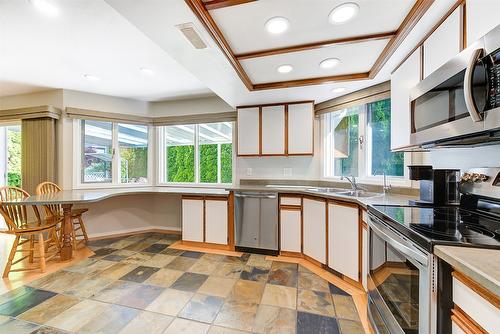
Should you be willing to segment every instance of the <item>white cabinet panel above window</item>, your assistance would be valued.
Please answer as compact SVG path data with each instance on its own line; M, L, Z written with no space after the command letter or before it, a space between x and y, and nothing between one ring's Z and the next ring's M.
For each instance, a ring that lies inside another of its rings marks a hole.
M260 124L259 107L255 107L251 108L240 108L237 113L238 121L238 155L259 155L260 137L259 139Z
M263 107L262 110L262 155L285 155L285 109L284 105L277 106Z
M303 103L299 104L292 104L288 105L288 154L313 154L313 131L314 109L313 103Z

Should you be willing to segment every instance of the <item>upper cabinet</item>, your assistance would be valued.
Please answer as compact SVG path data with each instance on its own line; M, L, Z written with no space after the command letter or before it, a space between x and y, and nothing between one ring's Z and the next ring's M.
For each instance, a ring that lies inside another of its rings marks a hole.
M254 107L252 108L242 108L238 109L237 113L238 123L238 146L238 155L249 155L251 156L260 154L260 141L259 137L260 129L260 107Z
M312 103L304 103L300 104L292 104L288 105L288 155L299 155L301 154L308 155L313 155L313 136L314 108Z
M467 45L471 44L497 26L500 22L500 0L466 0L466 37Z
M417 49L391 76L391 149L398 149L410 145L410 127L411 123L410 116L410 92L413 87L419 83L420 79L420 62L421 56L420 49Z
M459 5L444 21L425 41L423 45L423 55L424 53L423 70L424 78L433 72L461 51L462 42L461 13L462 9Z
M276 106L262 107L262 123L261 127L262 141L262 155L285 155L285 106L283 105Z
M282 156L305 155L313 155L314 119L314 106L313 102L298 102L270 105L246 107L238 107L238 114L237 126L238 134L238 156Z

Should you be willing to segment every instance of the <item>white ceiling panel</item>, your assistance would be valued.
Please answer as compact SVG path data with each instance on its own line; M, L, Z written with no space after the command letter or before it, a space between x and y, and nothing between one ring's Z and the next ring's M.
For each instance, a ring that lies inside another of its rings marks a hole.
M257 84L262 83L284 81L309 78L348 74L368 72L384 48L388 44L389 39L339 45L305 51L242 60L241 62L245 70L250 77L253 83ZM337 58L341 61L336 67L329 69L324 69L319 66L319 63L326 58ZM288 73L278 73L276 69L283 64L288 64L293 66L293 70Z
M60 88L145 100L153 100L214 94L210 90L161 48L103 0L47 0L58 9L58 15L51 16L37 10L29 0L0 0L0 95L5 95L32 90L31 87ZM84 78L85 73L95 76L100 80L90 81ZM140 72L141 66L153 70L154 74Z
M341 38L393 31L397 29L415 2L415 0L261 0L253 2L209 11L229 43L234 53L238 54L248 52ZM356 2L360 8L358 15L350 21L342 25L333 25L329 23L328 16L332 9L345 2ZM276 16L286 17L290 23L290 27L285 33L278 35L270 35L265 28L265 24L268 19Z

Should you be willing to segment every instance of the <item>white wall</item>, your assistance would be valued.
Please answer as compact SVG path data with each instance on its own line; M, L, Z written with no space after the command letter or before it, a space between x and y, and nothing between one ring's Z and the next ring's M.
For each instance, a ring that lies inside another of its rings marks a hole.
M154 116L180 116L193 114L216 113L235 111L235 109L229 105L220 98L216 96L208 97L192 99L177 100L156 102L151 102L149 105L150 114Z
M304 157L300 156L294 157L238 157L236 160L236 179L238 183L240 179L284 179L307 180L320 179L321 163L320 126L320 122L319 118L315 118L314 123L314 157ZM292 176L284 176L284 168L292 168ZM252 175L247 175L247 168L252 168Z
M43 105L49 105L60 108L63 108L62 98L63 94L63 90L47 90L49 91L44 91L32 93L17 95L2 97L0 97L0 109L13 109L25 107L31 107Z

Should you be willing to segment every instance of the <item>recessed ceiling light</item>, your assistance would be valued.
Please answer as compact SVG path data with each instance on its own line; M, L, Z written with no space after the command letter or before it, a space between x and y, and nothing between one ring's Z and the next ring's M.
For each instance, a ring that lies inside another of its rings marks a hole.
M277 71L280 73L288 73L292 71L293 70L293 66L292 66L288 64L286 64L278 66Z
M89 81L99 81L100 79L99 77L89 74L85 74L84 77L86 79Z
M266 22L265 25L267 31L272 34L279 34L284 32L288 29L289 25L289 20L283 17L273 17Z
M59 14L59 8L52 3L52 1L46 0L30 0L34 7L41 12L42 12L47 15L55 17Z
M340 63L340 60L337 58L327 58L320 62L319 66L324 69L330 69L336 66Z
M341 93L345 91L347 89L344 87L336 87L338 88L334 88L330 91L333 93Z
M329 20L331 24L341 24L345 23L355 17L359 11L359 5L355 3L351 2L347 2L340 5L336 7L330 12L329 16Z
M155 73L152 69L145 67L140 67L139 69L141 72L142 73L146 75L154 75Z

